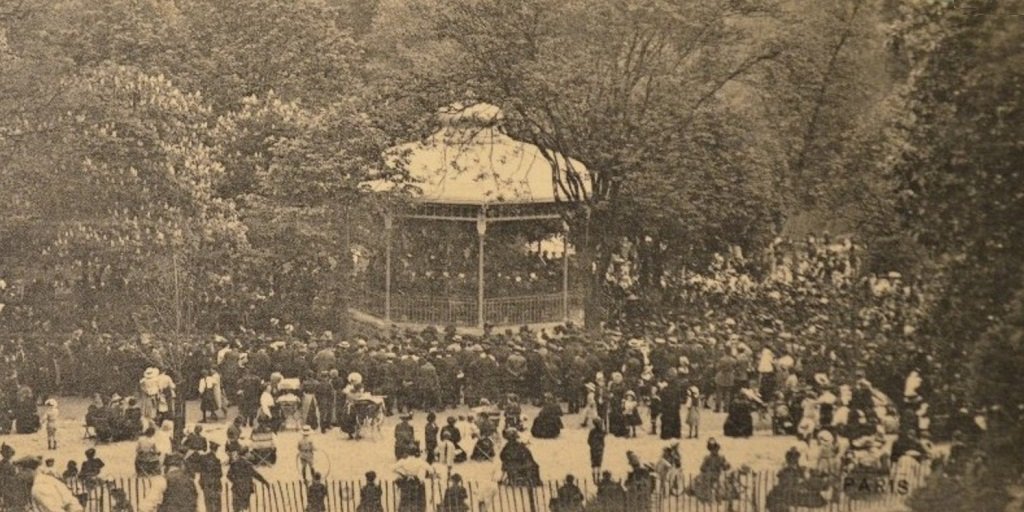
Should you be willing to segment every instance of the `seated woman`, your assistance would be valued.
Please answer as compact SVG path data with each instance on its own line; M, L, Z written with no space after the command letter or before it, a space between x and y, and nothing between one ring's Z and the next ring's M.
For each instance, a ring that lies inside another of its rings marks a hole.
M253 431L250 437L251 446L249 451L254 465L271 465L276 464L277 458L277 452L274 432L266 425L258 425Z
M505 424L505 429L512 428L519 432L526 430L522 423L522 410L519 401L519 397L514 393L508 393L507 400L504 410Z
M156 431L155 427L149 427L138 440L136 449L135 468L137 476L155 476L161 474L160 461L160 453L155 439Z
M527 446L519 440L518 432L511 428L506 430L506 436L508 442L501 451L500 456L503 471L506 476L506 483L512 486L533 487L541 485L539 467Z
M120 418L118 418L115 436L116 440L128 440L135 439L141 431L143 426L142 417L142 411L135 397L129 397Z
M15 421L15 429L17 434L28 434L37 432L40 428L41 424L37 409L33 390L27 386L21 386L17 392L17 398L13 408L13 414Z
M821 493L824 489L822 479L810 479L799 463L801 455L797 448L792 448L785 454L786 464L778 473L778 482L771 490L767 496L767 511L772 512L786 512L796 507L813 508L825 507L826 502Z
M98 442L108 442L113 440L114 434L111 411L108 405L102 405L102 399L99 406L91 405L86 417L86 426L92 428Z
M490 419L486 412L480 412L476 422L477 430L479 431L478 438L474 446L471 459L477 461L492 461L496 454L496 440L497 434L495 422Z
M534 438L543 439L550 439L557 438L563 426L561 418L562 412L560 405L555 400L552 394L547 393L545 397L545 401L537 417L534 421L531 430L531 434Z
M723 428L725 437L749 437L753 435L753 430L752 411L750 401L742 394L736 397L729 406L728 414Z

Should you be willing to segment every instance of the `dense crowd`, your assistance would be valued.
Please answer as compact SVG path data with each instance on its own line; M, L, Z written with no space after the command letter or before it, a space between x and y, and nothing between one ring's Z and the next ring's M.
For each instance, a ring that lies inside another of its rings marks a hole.
M790 498L844 473L885 474L904 456L923 461L930 455L931 407L935 399L958 400L932 385L942 366L912 342L923 294L896 274L859 277L856 246L824 239L797 244L779 240L762 266L736 253L717 258L706 272L665 276L663 285L673 293L664 305L639 304L600 331L585 331L568 324L549 331L485 329L483 336L460 335L454 328L381 332L342 340L327 332L316 335L276 324L272 333L242 332L171 346L148 337L130 338L77 331L65 340L30 343L17 338L5 344L0 430L34 431L49 420L37 417L34 405L45 398L85 390L96 393L88 422L102 440L139 439L140 474L158 474L162 465L189 464L189 456L218 450L194 431L192 447L181 452L169 446L175 401L200 397L204 420L226 413L228 403L239 406L225 449L245 480L256 478L252 464L273 463L271 446L259 445L262 433L270 440L291 409L307 429L338 429L357 437L361 423L378 411L361 411L354 406L377 395L381 414L404 416L395 433L396 475L417 475L437 461L450 468L467 459L501 459L509 483L532 485L539 481L539 469L519 436L529 425L533 438L555 438L561 433L563 412L581 413L596 482L607 496L618 496L603 469L604 436L634 437L644 430L668 440L700 436L700 415L709 409L728 413L722 436L751 437L756 423L799 440L799 448L788 455L779 481L793 488L784 494ZM728 464L709 440L709 454L691 491L708 500L729 494ZM946 424L961 437L976 435L985 422L963 402L957 402ZM440 411L462 405L474 408L473 418L450 418L439 428L432 412L421 434L407 420L413 411ZM629 458L637 475L655 472L663 484L679 463L671 445L657 467ZM537 418L522 418L522 402L541 405ZM101 376L89 370L88 361L103 359L110 370ZM248 443L240 442L242 428L252 428ZM812 491L797 500L817 501ZM619 279L623 290L629 290L630 279Z
M478 282L478 255L475 239L466 239L446 247L420 245L393 252L391 270L391 288L394 293L420 297L476 297ZM517 239L515 244L493 239L485 255L484 277L490 297L509 297L534 294L555 293L561 290L563 282L563 266L562 253L547 250L540 246L523 244ZM370 259L360 273L366 287L382 291L384 286L385 263L382 256ZM463 249L452 249L453 245ZM429 241L434 236L426 236Z

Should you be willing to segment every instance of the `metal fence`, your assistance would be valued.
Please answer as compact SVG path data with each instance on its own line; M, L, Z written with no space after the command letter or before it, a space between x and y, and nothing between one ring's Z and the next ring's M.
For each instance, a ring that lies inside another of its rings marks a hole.
M694 476L681 476L674 481L680 485L672 490L658 483L649 498L621 502L616 506L597 507L595 500L596 488L592 482L582 481L578 485L586 500L585 510L599 510L603 512L633 512L637 510L668 512L747 512L772 511L767 504L769 494L778 482L775 474L768 472L737 474L734 499L704 499L687 490L693 488ZM904 503L909 494L923 483L925 475L915 472L864 479L859 476L844 476L834 480L830 490L822 494L826 499L813 508L798 506L782 509L793 512L815 510L833 512L847 511L880 512L905 510ZM533 489L467 481L464 485L467 491L466 510L476 512L561 512L552 510L552 499L558 495L559 482L548 482ZM145 478L121 478L88 489L77 481L68 482L73 491L83 499L86 512L114 512L111 489L122 489L133 510L139 510L140 504L152 488L152 481ZM257 485L249 507L251 512L304 512L307 508L307 487L304 482L275 482L268 486ZM327 511L357 512L363 483L356 481L327 481ZM449 512L441 506L446 484L444 477L427 481L426 487L426 512ZM381 482L381 505L386 512L400 511L401 493L394 482ZM232 510L230 484L225 482L221 488L221 511ZM799 503L807 495L781 496L786 503Z
M390 321L413 324L471 326L478 325L478 301L474 298L416 296L393 294L390 301ZM484 300L484 322L494 325L514 325L561 322L565 320L565 297L560 293L553 293L514 297L488 298ZM349 303L356 309L381 319L385 318L385 300L381 293L365 292L351 298ZM583 308L583 296L577 292L568 295L569 320L578 320Z

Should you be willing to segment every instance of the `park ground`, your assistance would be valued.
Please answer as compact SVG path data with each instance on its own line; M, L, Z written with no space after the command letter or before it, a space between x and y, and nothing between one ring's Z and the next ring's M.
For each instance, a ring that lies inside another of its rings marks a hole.
M78 398L60 399L61 416L58 431L58 451L46 451L45 430L33 434L0 436L0 440L15 448L19 455L41 455L53 458L62 471L68 460L82 461L87 448L96 447L98 456L106 462L105 475L112 477L129 477L133 475L135 442L97 443L84 437L84 418L88 402ZM390 477L393 463L393 430L399 419L396 415L386 418L380 432L358 440L350 440L336 429L325 434L313 432L311 437L318 451L317 468L332 480L360 480L369 469L375 471L384 478ZM721 436L725 415L705 410L702 415L699 439L679 440L685 474L696 474L706 450L705 446L709 437L715 437L722 446L722 452L734 467L745 465L757 471L775 471L780 467L785 451L798 442L791 436L772 436L768 430L757 431L750 439L732 439ZM558 439L531 439L527 431L524 436L541 468L541 477L546 480L562 479L567 473L585 477L590 474L586 429L580 428L581 415L565 415L562 420L566 427ZM607 437L604 466L619 478L629 470L625 454L628 449L636 452L642 460L653 463L659 459L662 448L672 443L649 433L649 425L642 425L636 438ZM271 480L292 481L299 478L296 460L299 432L292 430L279 433L276 440L279 456L276 466L259 468L262 474ZM468 461L455 467L468 480L483 481L492 480L499 467L498 463ZM220 421L203 424L205 437L224 445L228 422L222 417ZM197 402L188 402L186 428L191 429L201 416ZM417 412L412 422L421 440L426 414ZM467 409L438 412L439 425L450 415L470 414ZM524 414L531 420L536 416L537 408L524 407ZM473 441L461 443L471 453Z

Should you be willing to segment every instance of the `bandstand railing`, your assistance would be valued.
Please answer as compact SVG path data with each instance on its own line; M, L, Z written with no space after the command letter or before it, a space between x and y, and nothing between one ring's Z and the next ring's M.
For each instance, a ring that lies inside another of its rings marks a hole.
M383 320L400 323L436 325L453 325L463 327L479 326L478 300L468 297L448 297L416 296L397 294L391 296L389 313L386 306L383 294L370 292L353 297L349 303L357 310ZM583 298L581 293L551 293L525 296L488 298L484 299L483 316L486 323L494 325L518 325L561 322L567 320L578 320L583 306Z

